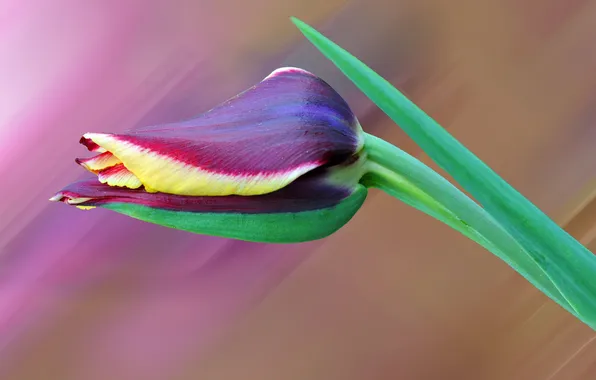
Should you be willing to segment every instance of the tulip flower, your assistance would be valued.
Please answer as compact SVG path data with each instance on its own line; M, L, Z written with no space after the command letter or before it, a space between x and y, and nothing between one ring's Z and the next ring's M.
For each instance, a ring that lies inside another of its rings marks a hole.
M480 220L480 226L497 235L480 208L468 205L462 212L454 211L453 204L470 202L467 197L432 170L396 147L363 131L356 117L339 94L324 81L313 74L299 68L280 68L259 83L200 116L184 121L153 126L118 134L104 133L85 133L79 141L96 156L75 161L98 177L68 185L50 199L85 209L102 207L148 222L191 232L257 242L290 243L320 239L334 233L352 218L365 201L368 187L377 187L447 224L486 247L491 247L487 239L464 220Z
M75 161L98 177L93 179L77 182L66 187L50 199L85 209L102 207L146 221L191 232L262 242L295 242L319 239L332 233L349 221L365 200L368 191L359 182L364 172L366 155L363 150L364 135L357 119L341 96L320 78L306 71L295 68L283 68L274 71L261 82L200 116L185 121L148 127L119 134L103 133L86 133L79 141L96 156Z
M76 161L98 176L98 180L79 182L68 186L50 199L83 208L104 207L146 221L193 232L263 242L298 242L322 238L336 231L351 219L364 202L369 187L378 188L450 226L502 259L558 304L596 330L596 287L591 280L596 272L596 260L593 254L569 235L394 87L359 60L299 19L292 19L301 32L438 163L479 200L477 204L435 171L388 142L364 132L345 101L323 80L303 70L290 68L276 70L257 85L197 118L182 122L146 128L123 134L88 133L80 141L98 156Z

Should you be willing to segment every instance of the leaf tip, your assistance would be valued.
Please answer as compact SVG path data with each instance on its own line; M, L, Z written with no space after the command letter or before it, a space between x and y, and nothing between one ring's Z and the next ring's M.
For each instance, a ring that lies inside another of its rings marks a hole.
M290 16L290 19L295 26L300 30L303 32L306 30L307 30L311 27L303 21L294 16Z

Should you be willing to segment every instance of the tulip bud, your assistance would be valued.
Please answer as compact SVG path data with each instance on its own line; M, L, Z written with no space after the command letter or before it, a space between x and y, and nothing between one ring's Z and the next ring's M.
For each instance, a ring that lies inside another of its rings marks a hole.
M75 160L98 178L70 184L50 199L83 208L103 207L144 221L191 232L251 241L286 243L314 240L328 236L349 221L366 199L367 189L358 183L364 173L366 156L363 150L363 132L355 116L340 95L321 79L301 69L285 68L276 70L258 84L198 117L184 121L143 128L120 134L86 133L80 142L97 156Z

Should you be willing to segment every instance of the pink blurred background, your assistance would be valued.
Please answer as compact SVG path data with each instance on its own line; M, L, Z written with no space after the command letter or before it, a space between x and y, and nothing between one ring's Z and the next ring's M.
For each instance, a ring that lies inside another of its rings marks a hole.
M363 208L348 225L332 237L316 242L283 246L255 244L189 234L143 223L103 210L85 212L47 201L54 191L86 174L73 161L84 152L77 139L87 131L116 131L184 118L204 111L257 82L278 66L300 66L324 78L346 98L366 129L429 161L416 146L306 41L287 19L293 14L318 28L395 84L591 250L596 250L596 48L596 0L405 0L253 1L161 0L0 0L0 200L0 378L4 380L185 379L395 379L580 380L596 378L596 333L563 311L495 257L436 221L374 191Z

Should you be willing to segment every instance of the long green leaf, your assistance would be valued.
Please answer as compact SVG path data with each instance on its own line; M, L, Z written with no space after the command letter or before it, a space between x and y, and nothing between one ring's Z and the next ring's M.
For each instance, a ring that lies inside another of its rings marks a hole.
M364 93L411 137L437 164L445 170L485 208L524 248L534 261L538 264L576 312L576 316L596 330L596 259L593 254L566 232L453 137L435 121L388 82L359 60L302 21L292 17L294 23L306 37L312 43L329 59Z

